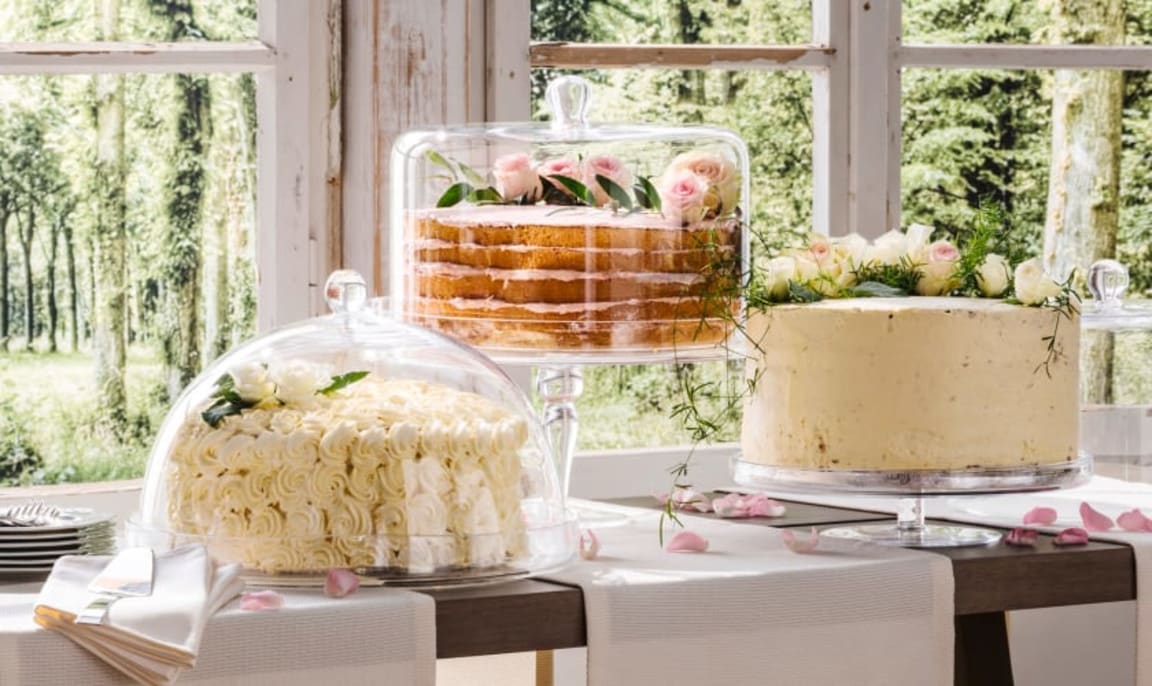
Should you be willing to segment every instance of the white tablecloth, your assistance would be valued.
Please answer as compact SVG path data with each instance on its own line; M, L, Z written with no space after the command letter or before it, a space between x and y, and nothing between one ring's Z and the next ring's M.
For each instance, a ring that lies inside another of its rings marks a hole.
M708 553L666 553L657 545L657 512L633 509L633 520L626 526L597 530L602 546L599 560L580 563L545 578L582 587L584 595L588 646L588 682L594 685L741 684L762 683L945 686L953 680L953 582L950 561L939 555L841 542L824 542L816 554L799 555L782 546L779 530L684 515L687 527L711 540Z
M392 589L362 588L354 595L339 599L326 598L320 590L281 590L288 602L278 611L258 612L240 611L236 600L213 618L204 635L196 668L181 677L179 683L287 686L325 684L344 686L390 684L432 686L435 682L435 650L434 601L428 595ZM4 686L104 686L130 683L126 678L61 635L38 628L32 620L32 609L40 584L0 584L0 683Z
M1147 516L1152 516L1152 485L1124 481L1096 476L1086 486L1054 491L992 495L932 497L925 500L927 517L932 518L1003 527L1021 527L1024 513L1037 506L1054 507L1060 517L1052 527L1038 527L1052 534L1067 527L1083 527L1079 511L1079 504L1086 501L1115 520L1121 512L1139 507ZM1133 657L1137 686L1152 686L1152 533L1128 533L1117 528L1107 532L1089 532L1093 540L1125 543L1133 548L1136 566L1136 653ZM895 513L899 498L832 494L794 493L781 491L772 493L777 497L820 504Z

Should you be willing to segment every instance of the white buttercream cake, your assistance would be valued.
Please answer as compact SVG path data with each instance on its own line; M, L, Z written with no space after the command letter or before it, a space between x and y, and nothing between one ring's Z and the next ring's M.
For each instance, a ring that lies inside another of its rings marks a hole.
M409 573L427 573L446 568L480 568L498 566L522 551L524 526L520 508L520 450L529 438L525 420L489 399L434 383L369 377L329 396L317 395L301 406L265 403L224 418L214 427L194 412L181 428L170 463L169 516L173 530L201 536L228 549L226 556L260 570L272 572L325 570L333 567L390 568Z
M900 298L857 298L772 306L749 316L748 333L759 347L748 367L756 387L746 402L741 440L744 461L780 467L833 470L956 470L1058 464L1077 456L1079 323L1075 317L1060 322L1051 357L1047 337L1053 335L1058 315L1053 309L1021 306L996 300L955 297L904 297Z

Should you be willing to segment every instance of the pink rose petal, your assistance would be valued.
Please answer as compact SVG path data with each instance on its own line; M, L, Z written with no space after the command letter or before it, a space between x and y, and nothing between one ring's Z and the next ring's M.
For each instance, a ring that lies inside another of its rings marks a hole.
M1062 530L1055 538L1053 542L1057 546L1080 545L1088 544L1088 533L1084 529L1073 527Z
M1150 526L1152 526L1152 521L1138 509L1125 512L1118 516L1116 522L1120 528L1126 531L1137 532L1148 531Z
M600 547L600 543L598 538L592 530L586 529L581 532L579 543L579 553L581 558L585 560L594 560L598 558Z
M275 591L267 590L244 593L241 598L240 609L247 611L264 611L277 610L284 606L285 600L281 594Z
M1089 531L1108 531L1114 527L1114 523L1112 519L1091 507L1086 501L1080 504L1079 510L1085 529Z
M1025 525L1037 525L1046 526L1055 523L1058 517L1058 513L1054 508L1048 507L1034 507L1024 515L1022 523Z
M777 501L761 494L761 498L753 503L749 508L750 516L757 517L780 517L784 515L786 511L786 507Z
M708 540L696 533L688 530L684 530L675 534L667 544L665 548L666 552L705 552L708 548Z
M1004 542L1008 545L1022 547L1032 547L1036 545L1039 533L1035 529L1019 528L1014 528L1009 533L1004 536Z
M358 576L350 570L338 568L333 568L328 571L325 583L325 594L330 597L337 598L344 597L356 591L360 585L360 580Z
M667 504L671 498L673 508L683 510L695 510L701 512L710 512L712 508L711 504L705 494L690 487L678 487L670 494L662 494L655 496L662 504Z
M781 538L787 548L795 553L802 554L813 552L817 548L819 541L819 532L815 527L811 527L807 541L797 538L793 530L789 529L781 529Z
M761 493L749 494L730 493L712 501L712 509L718 516L726 518L768 517L778 517L783 515L785 509L783 505Z

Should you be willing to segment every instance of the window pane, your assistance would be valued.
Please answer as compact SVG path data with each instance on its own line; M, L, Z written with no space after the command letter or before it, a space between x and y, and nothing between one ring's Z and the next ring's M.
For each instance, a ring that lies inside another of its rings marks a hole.
M532 40L637 44L786 44L809 43L811 36L811 0L532 0Z
M1152 34L1152 3L1142 0L1088 2L1017 0L905 0L903 8L904 38L907 43L1069 44L1082 43L1096 43L1110 45L1148 45Z
M253 332L255 308L254 230L254 85L250 74L24 77L0 78L0 305L0 482L49 483L139 476L155 430L180 385L210 359ZM123 133L118 135L118 112L123 112Z
M256 0L117 0L98 2L90 0L5 0L0 6L0 41L26 42L39 41L86 41L105 40L138 41L229 41L255 39L257 35ZM112 29L101 30L101 19L108 16L117 16Z
M749 224L753 233L771 241L791 232L805 232L810 228L812 199L811 160L811 78L804 72L740 72L620 69L583 72L593 83L592 120L660 124L689 123L722 126L733 129L744 138L750 150L752 207ZM592 366L585 368L585 394L577 406L581 416L579 447L585 450L689 444L692 437L672 414L688 385L700 390L702 396L714 393L731 396L741 384L741 365L719 361L694 365ZM723 409L724 399L701 399L699 410L710 417ZM735 415L716 440L734 440L739 417ZM542 102L534 102L537 116L544 117Z

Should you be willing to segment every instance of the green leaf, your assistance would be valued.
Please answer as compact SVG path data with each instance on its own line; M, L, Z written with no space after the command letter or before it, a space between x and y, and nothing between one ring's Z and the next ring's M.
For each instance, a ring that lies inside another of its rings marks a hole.
M483 203L504 203L504 198L494 188L488 187L476 189L469 193L466 199L470 202L478 204Z
M453 179L457 174L457 170L455 166L439 153L431 149L425 153L426 158L433 163L443 167L452 172Z
M632 188L635 199L637 205L644 209L653 209L653 204L642 184L638 180Z
M610 178L603 175L597 174L594 178L600 186L619 206L629 210L633 207L632 199L626 190Z
M484 187L488 186L488 182L486 178L467 165L462 163L458 163L459 168L463 175L469 182L478 187Z
M850 291L852 296L857 297L908 297L908 291L875 281L867 281L857 285Z
M795 281L790 281L788 286L789 290L789 301L797 303L811 303L820 301L824 299L822 295L814 290L803 284Z
M218 427L225 417L240 414L242 410L252 406L255 404L244 400L237 402L220 398L201 414L203 420L214 428Z
M567 176L555 174L546 178L553 180L567 188L576 198L584 204L592 206L595 205L595 199L593 194L584 184L577 180Z
M317 391L318 394L328 396L366 377L370 373L367 371L355 371L334 377L329 385Z
M451 207L462 201L467 195L473 191L473 187L467 183L463 182L459 182L446 189L437 202L437 208Z
M662 204L659 193L650 180L646 177L641 176L638 181L644 192L648 200L648 207L659 212L662 211Z

